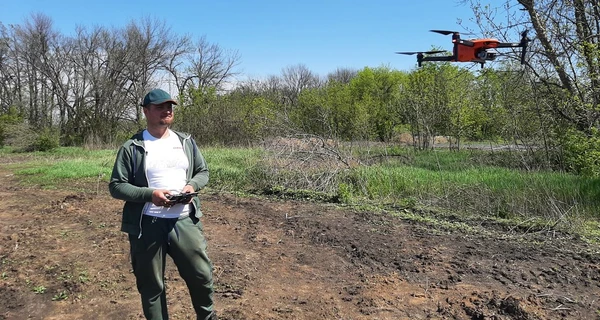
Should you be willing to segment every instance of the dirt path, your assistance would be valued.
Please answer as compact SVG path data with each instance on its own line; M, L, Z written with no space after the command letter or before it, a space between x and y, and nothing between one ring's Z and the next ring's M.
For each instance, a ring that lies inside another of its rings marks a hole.
M204 223L215 268L216 286L216 305L221 319L600 319L600 249L572 238L537 234L520 235L491 230L466 234L402 220L393 216L339 209L332 206L290 201L273 201L204 194ZM119 231L121 203L104 192L98 195L82 194L58 190L21 189L8 171L0 169L0 319L141 319L140 305L129 263L127 238ZM193 319L193 313L186 290L173 265L169 263L167 277L171 319Z

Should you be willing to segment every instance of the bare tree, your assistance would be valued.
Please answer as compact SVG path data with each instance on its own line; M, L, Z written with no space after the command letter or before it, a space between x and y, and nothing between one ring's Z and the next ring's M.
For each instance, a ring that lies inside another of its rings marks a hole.
M53 53L51 48L56 46L59 37L57 32L53 30L52 21L48 16L41 14L33 14L30 18L26 20L23 26L14 26L14 48L13 52L18 64L18 73L15 75L21 79L25 79L25 86L20 89L24 91L21 97L21 101L26 108L29 123L35 127L42 128L52 125L53 92L50 79L48 78L46 65L52 60Z
M136 105L135 120L139 122L142 117L141 107L139 105L145 92L154 87L159 85L159 80L161 71L168 70L168 66L175 67L178 65L177 60L188 51L188 38L184 36L179 36L173 33L164 21L154 20L149 18L145 18L138 21L133 21L124 29L121 32L122 41L125 45L124 51L126 63L126 69L128 77L127 90L128 105Z
M0 22L0 113L6 113L13 104L17 97L15 93L15 82L16 74L13 67L14 63L14 56L11 56L10 39L9 33L6 27Z
M282 74L284 92L284 96L286 100L286 104L293 106L297 104L298 97L301 91L305 89L318 87L321 83L319 77L308 69L304 64L296 64L298 65L289 66L283 69Z
M205 36L199 38L194 45L185 45L185 51L183 45L180 53L186 57L185 61L179 60L172 60L165 66L175 80L177 88L180 93L185 93L190 89L199 89L203 91L209 88L214 88L217 90L223 90L232 78L238 74L236 68L240 62L240 54L236 51L229 51L224 49L216 43L210 43Z
M357 75L358 71L354 69L342 68L338 68L333 72L328 74L327 77L328 81L336 81L345 84L350 83L351 80Z

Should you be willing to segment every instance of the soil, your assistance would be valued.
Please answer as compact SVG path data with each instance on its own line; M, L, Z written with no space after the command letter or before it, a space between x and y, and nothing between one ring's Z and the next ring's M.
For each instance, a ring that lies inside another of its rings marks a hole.
M479 222L462 221L471 228L441 227L445 225L406 220L397 215L308 202L241 197L228 194L202 193L204 221L215 278L215 305L221 319L600 319L600 247L573 236L551 232L532 232ZM122 202L109 196L104 185L100 185L99 192L75 192L68 189L48 190L22 186L10 171L0 168L0 319L142 319L141 306L130 267L128 242L125 234L119 231ZM195 319L185 284L178 276L175 266L169 260L166 277L170 319Z

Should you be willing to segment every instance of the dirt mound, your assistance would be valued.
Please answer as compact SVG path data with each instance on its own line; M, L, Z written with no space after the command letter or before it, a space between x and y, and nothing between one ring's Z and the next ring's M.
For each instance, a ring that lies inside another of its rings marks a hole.
M204 224L215 269L216 306L221 319L600 319L600 249L571 237L554 238L541 234L508 234L494 230L466 233L403 220L392 215L352 210L304 202L242 198L221 194L203 194ZM140 304L129 262L129 251L126 236L119 231L121 203L104 192L98 195L55 190L21 193L13 177L0 172L0 294L0 319L140 319ZM166 277L170 312L173 319L192 319L193 313L184 284L169 261Z

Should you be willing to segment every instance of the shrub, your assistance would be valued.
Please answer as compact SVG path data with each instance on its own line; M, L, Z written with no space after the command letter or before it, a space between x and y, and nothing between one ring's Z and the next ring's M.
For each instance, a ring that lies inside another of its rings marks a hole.
M41 133L40 132L36 138L33 146L34 150L41 151L49 151L58 148L60 145L60 137L57 131L52 129L45 128Z
M40 132L36 132L29 124L21 122L21 123L5 125L4 129L5 137L5 144L14 148L15 151L19 152L42 151L47 151L52 150L60 146L59 135L58 131L53 129L48 128L44 129Z
M591 177L600 177L600 133L597 128L593 128L590 135L588 136L579 131L571 131L566 134L564 139L565 153L565 160L570 170L578 174Z
M6 143L9 133L9 127L17 124L22 122L22 117L18 113L17 109L14 107L10 107L7 113L0 115L0 147L3 147Z
M14 148L15 151L22 152L27 151L31 148L31 144L35 141L36 135L29 124L22 122L15 124L9 124L5 126L5 144Z

